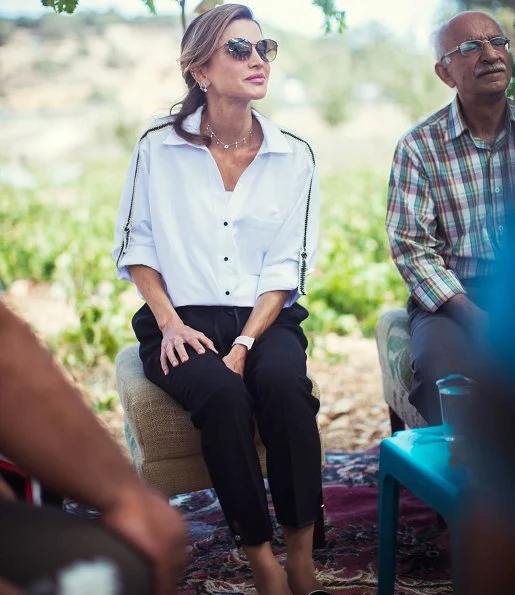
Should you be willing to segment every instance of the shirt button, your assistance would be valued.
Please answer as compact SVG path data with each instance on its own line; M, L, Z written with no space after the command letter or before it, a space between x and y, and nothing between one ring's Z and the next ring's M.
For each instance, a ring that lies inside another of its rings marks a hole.
M499 232L502 233L503 233L504 229L504 226L503 225L499 225L498 228Z
M225 295L230 295L230 292L229 291L225 291Z
M224 261L228 261L230 259L228 257L224 257Z
M225 225L223 226L228 226L228 222L226 221L225 220L223 224Z
M501 191L501 187L497 186L494 188L495 192L495 193L499 193Z

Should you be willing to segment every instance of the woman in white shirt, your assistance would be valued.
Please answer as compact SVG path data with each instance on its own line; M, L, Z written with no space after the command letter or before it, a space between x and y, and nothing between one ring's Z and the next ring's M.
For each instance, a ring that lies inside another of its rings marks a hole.
M282 131L251 108L251 101L265 97L271 63L277 52L277 43L264 37L249 8L231 3L205 12L191 23L182 39L180 65L189 90L177 114L155 121L137 143L124 189L116 225L117 244L114 252L120 277L134 282L146 303L132 319L146 376L185 407L201 434L203 454L222 508L237 544L243 547L250 561L258 593L278 595L305 595L320 588L314 573L311 542L321 500L320 442L315 418L319 403L311 394L312 385L306 375L306 339L300 326L308 312L295 301L305 290L305 279L314 261L318 223L318 184L314 156L308 143L290 132ZM263 480L254 443L255 421L267 450L268 479L278 522L283 526L287 553L286 573L275 559L271 547L272 532Z

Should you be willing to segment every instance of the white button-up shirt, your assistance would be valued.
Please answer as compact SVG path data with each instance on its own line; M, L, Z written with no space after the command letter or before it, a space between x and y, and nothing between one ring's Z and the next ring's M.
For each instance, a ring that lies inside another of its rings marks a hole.
M199 305L253 306L258 296L271 290L291 290L291 295L284 306L292 305L303 289L300 279L301 254L306 234L306 275L313 269L317 241L319 214L319 192L317 170L310 146L296 135L286 134L258 113L253 112L263 130L264 140L255 158L242 174L232 193L226 192L217 164L206 146L192 144L177 135L171 125L172 117L159 119L144 133L134 151L124 187L116 221L114 257L117 262L119 278L131 280L129 265L146 265L160 273L173 306ZM199 133L202 107L184 121L183 128ZM305 235L306 216L308 196L310 205Z

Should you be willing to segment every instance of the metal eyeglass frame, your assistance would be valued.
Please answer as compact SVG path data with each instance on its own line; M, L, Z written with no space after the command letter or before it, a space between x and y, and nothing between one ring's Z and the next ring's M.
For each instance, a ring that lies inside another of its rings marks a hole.
M493 49L497 51L503 49L507 51L510 44L510 39L504 36L497 35L485 40L468 40L463 42L440 58L440 62L449 63L449 57L456 52L459 51L462 56L466 57L478 51L482 52L485 44L490 44ZM503 44L495 45L491 43L495 40L502 40ZM479 45L475 45L467 50L466 47L470 44L481 44Z

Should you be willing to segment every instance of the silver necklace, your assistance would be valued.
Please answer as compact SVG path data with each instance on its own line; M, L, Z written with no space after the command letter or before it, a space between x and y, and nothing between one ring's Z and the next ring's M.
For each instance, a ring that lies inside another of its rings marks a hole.
M224 149L228 149L232 147L238 148L238 144L246 144L248 139L249 141L252 137L253 129L253 125L249 132L246 136L239 140L231 143L227 143L220 139L215 133L212 128L210 124L207 124L206 129L210 136L210 138L215 140L217 145L222 145Z

